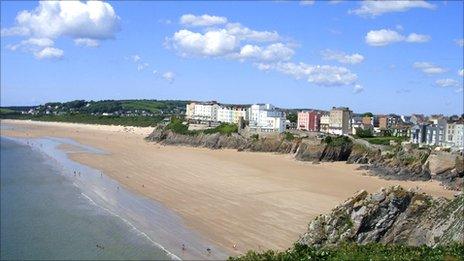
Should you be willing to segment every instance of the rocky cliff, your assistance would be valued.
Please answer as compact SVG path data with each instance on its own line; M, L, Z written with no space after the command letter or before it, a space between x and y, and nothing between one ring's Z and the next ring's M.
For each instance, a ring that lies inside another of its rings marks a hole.
M187 135L175 133L170 130L166 130L161 127L154 130L147 138L147 140L161 143L167 145L181 145L199 147L204 147L214 149L220 149L224 148L231 149L236 149L240 151L265 152L272 152L286 154L294 154L297 160L318 162L319 161L342 161L347 160L351 152L352 142L345 138L345 142L326 142L316 139L298 139L288 140L282 135L270 137L256 138L246 138L236 133L229 135L222 135L218 133L212 134L205 134L201 133L194 135Z
M464 183L464 157L446 152L437 152L426 149L421 149L398 145L382 149L344 137L340 137L321 140L316 138L297 138L290 140L286 139L285 135L257 138L246 138L239 134L224 135L217 133L211 134L197 133L193 135L180 134L158 126L146 139L168 145L179 145L220 149L224 148L235 149L240 151L269 152L288 154L293 154L296 160L316 162L323 161L344 161L351 163L363 164L361 168L369 170L371 174L389 179L410 180L426 180L435 179L441 181L448 189L462 190Z
M379 149L371 148L365 145L355 143L352 148L350 155L346 163L351 163L366 164L362 168L370 170L373 175L377 175L388 179L411 180L426 180L435 179L441 181L446 187L456 190L462 190L464 182L464 159L462 156L446 152L432 151L429 149L421 149L413 148L409 145L405 146L397 146L391 147L382 151Z
M352 242L362 244L375 242L380 243L390 243L403 244L415 246L422 245L432 246L449 244L453 242L464 243L464 194L459 196L452 200L441 198L434 198L425 194L410 190L407 191L398 186L387 189L383 189L376 193L370 195L364 190L359 192L354 196L332 210L330 214L319 216L309 223L307 232L300 237L298 243L310 246L325 246L336 245L343 242Z

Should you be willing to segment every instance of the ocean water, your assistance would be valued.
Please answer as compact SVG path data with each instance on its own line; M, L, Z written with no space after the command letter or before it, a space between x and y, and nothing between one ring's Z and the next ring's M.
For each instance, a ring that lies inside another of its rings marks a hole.
M22 259L151 259L165 260L173 257L144 236L129 223L110 213L105 209L91 202L79 187L67 176L62 174L64 170L39 151L33 149L29 146L7 138L0 137L0 145L1 211L0 256L1 260Z

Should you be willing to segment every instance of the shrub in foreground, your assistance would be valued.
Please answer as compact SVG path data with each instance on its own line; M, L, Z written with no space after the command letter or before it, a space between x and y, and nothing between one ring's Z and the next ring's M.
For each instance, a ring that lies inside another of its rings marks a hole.
M403 260L464 260L464 244L454 244L446 246L439 246L434 248L426 246L421 246L417 247L393 244L385 244L373 243L365 245L360 245L352 243L347 243L339 246L333 247L317 248L299 244L295 244L293 248L281 252L270 250L259 253L253 251L249 251L244 255L236 257L230 257L229 260L257 260L261 261L268 260L322 260Z

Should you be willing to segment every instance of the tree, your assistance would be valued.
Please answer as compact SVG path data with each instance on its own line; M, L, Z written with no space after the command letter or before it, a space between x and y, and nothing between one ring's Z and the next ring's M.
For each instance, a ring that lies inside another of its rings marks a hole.
M288 120L292 123L296 123L297 121L297 115L298 114L294 113L291 112L287 114L287 120Z
M371 112L367 112L363 114L363 117L373 117L373 114Z
M356 136L358 136L360 138L366 138L373 137L372 130L368 128L369 129L357 128L356 129Z

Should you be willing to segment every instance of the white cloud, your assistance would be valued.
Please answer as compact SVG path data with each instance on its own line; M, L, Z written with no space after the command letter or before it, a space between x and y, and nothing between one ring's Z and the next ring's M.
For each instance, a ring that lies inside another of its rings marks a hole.
M99 47L100 44L98 40L87 38L76 38L78 39L74 39L74 43L78 46L93 47Z
M141 57L137 54L135 54L131 56L130 55L130 59L132 59L132 61L136 63L140 61L141 59Z
M50 39L46 38L29 38L29 39L21 41L20 43L11 45L8 45L7 48L13 51L20 49L24 51L33 52L43 48L44 47L49 47L54 45L54 41Z
M366 43L372 46L385 46L389 44L403 41L413 43L421 43L426 42L430 40L430 36L413 33L409 34L407 37L393 30L387 29L382 29L380 30L371 30L366 34L365 39Z
M267 62L272 61L285 61L290 59L294 54L294 50L281 43L275 43L262 48L259 46L249 44L242 47L238 55L239 59L249 59Z
M335 51L328 49L321 51L321 54L325 60L335 60L339 62L339 63L348 64L358 64L364 61L364 57L360 54L356 53L350 55L343 52Z
M315 2L315 0L302 0L298 3L301 5L306 5L304 6L313 5Z
M366 43L372 46L383 46L387 45L391 43L403 41L405 37L395 31L386 29L380 29L382 30L373 31L369 31L365 37L365 39Z
M364 87L359 84L356 84L353 88L353 93L357 93L356 94L360 93L364 91Z
M196 16L192 14L185 14L181 16L180 20L180 24L190 26L209 26L223 24L227 23L227 18L218 16L213 16L205 14L200 16Z
M435 81L436 85L438 85L440 87L457 87L459 86L459 82L453 79L447 78L445 79L440 79Z
M413 67L422 71L423 73L431 75L434 74L440 74L446 72L446 69L428 62L415 62L413 65Z
M344 67L331 66L327 65L312 65L301 63L283 62L285 63L281 63L271 64L270 67L275 70L294 77L297 79L305 79L309 82L317 85L324 86L331 86L350 85L355 83L358 79L357 75L353 73L348 69Z
M405 40L407 42L415 43L419 43L428 42L430 40L430 36L426 35L416 34L417 33L412 33L408 35Z
M260 70L267 71L275 71L290 75L298 79L305 78L308 82L323 86L329 86L352 85L356 83L358 76L346 68L326 65L311 65L303 63L297 63L290 62L295 53L293 44L285 40L276 31L257 31L244 26L239 23L227 23L222 26L216 26L212 28L205 28L199 32L188 29L181 29L174 33L172 37L166 38L165 45L168 48L173 50L183 57L197 57L231 59L241 61L249 61ZM360 62L365 58L358 54L348 55L344 54L343 59L338 59L343 62L352 64ZM161 76L166 79L169 78L174 78L174 74L165 74Z
M173 82L175 79L175 74L172 72L170 71L166 71L168 72L163 73L162 77L170 83L174 83Z
M455 43L461 47L464 47L464 39L457 39L456 38Z
M137 70L139 71L143 71L145 69L149 66L149 64L145 62L141 63L140 62L137 66Z
M225 29L214 31L209 31L204 34L194 32L184 29L182 29L174 34L172 38L172 43L174 48L183 56L223 56L229 54L233 51L238 47L238 41L236 37L227 33Z
M462 69L458 71L458 75L464 77L464 69Z
M384 1L362 1L358 9L350 10L349 13L351 13L362 16L371 16L373 17L381 15L385 13L394 12L404 12L410 10L408 9L417 8L434 9L435 6L425 1L420 0L406 1L399 1L388 0Z
M157 70L153 70L152 72L154 75L158 75L158 71Z
M258 31L252 30L247 27L242 26L240 23L229 23L225 26L225 30L226 28L228 34L233 35L236 37L240 40L250 41L263 42L269 42L276 41L280 39L280 37L278 33L274 31L273 32L267 31Z
M60 59L63 57L64 53L64 51L60 49L51 47L47 47L38 52L34 52L34 56L38 59L40 60L43 59L50 59L48 58L55 59Z
M462 93L464 89L463 87L459 88L454 91L457 93Z
M18 13L16 17L16 24L12 27L2 29L2 36L8 36L17 35L37 39L46 39L55 40L60 37L68 37L74 40L77 45L88 46L94 46L98 43L97 40L101 40L114 38L116 32L119 31L119 18L110 4L98 1L89 1L85 3L78 1L40 1L39 6L32 10L24 10ZM39 57L48 57L50 53L57 54L58 48L50 48L34 53L39 53Z

